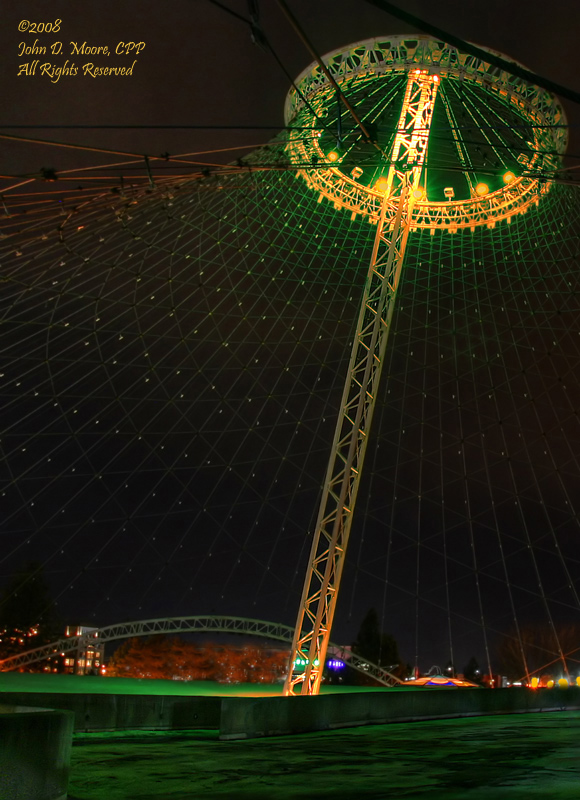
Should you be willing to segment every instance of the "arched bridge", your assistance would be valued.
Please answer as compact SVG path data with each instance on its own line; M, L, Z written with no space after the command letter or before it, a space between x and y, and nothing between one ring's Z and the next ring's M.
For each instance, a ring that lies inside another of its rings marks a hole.
M206 615L205 616L174 617L128 622L102 627L80 636L67 637L43 646L0 661L0 672L15 670L27 665L56 655L79 650L98 639L103 644L110 641L159 634L200 633L221 633L250 635L283 642L291 646L294 630L291 626L260 620L229 616ZM333 651L344 663L361 672L390 687L398 685L402 682L385 669L364 659L342 647L330 644Z

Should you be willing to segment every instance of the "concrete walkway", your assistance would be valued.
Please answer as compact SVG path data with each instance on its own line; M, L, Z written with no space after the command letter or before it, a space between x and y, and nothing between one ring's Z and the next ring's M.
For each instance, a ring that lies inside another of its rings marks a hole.
M580 712L556 712L382 725L289 737L220 743L215 732L138 733L75 735L68 800L191 800L199 798L228 798L244 800L327 798L435 798L439 800L566 800L580 799Z

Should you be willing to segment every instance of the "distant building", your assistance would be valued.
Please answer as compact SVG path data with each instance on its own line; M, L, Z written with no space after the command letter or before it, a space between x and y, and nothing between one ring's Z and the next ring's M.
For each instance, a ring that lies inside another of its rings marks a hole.
M81 675L92 674L99 674L102 670L104 659L104 644L98 641L98 629L94 627L84 626L67 626L65 632L65 636L70 637L77 636L90 637L81 642L76 650L65 654L64 659L64 672L70 674L77 674Z

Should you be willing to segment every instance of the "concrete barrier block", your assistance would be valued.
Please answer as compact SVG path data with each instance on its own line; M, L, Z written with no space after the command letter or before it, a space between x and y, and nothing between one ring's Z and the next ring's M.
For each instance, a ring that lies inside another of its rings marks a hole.
M580 709L580 688L572 688L535 690L523 689L441 689L429 690L421 689L396 691L322 695L315 697L289 697L259 698L227 697L222 700L220 723L220 740L292 734L363 725L497 714L522 713Z
M220 696L188 696L81 694L12 693L6 692L0 694L0 703L8 703L12 705L33 706L70 711L74 716L74 730L79 732L129 730L154 730L198 728L208 728L215 729L219 728L221 700Z
M71 712L13 706L0 706L0 799L5 800L66 800L70 763L74 717Z
M180 729L219 729L221 708L222 697L203 696L205 697L173 697L170 709L170 726L171 730Z

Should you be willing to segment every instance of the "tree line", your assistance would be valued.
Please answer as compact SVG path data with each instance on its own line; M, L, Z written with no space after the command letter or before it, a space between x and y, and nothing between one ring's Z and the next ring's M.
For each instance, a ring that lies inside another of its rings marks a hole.
M200 645L175 637L161 637L129 640L119 647L108 664L108 674L136 677L157 677L226 682L276 682L283 678L287 669L289 650L246 644L239 646L215 644ZM63 638L64 628L39 563L30 562L9 579L0 597L0 660ZM580 627L576 624L561 625L556 629L539 623L525 625L500 637L496 646L493 660L494 670L514 681L525 677L527 673L539 675L562 672L562 652L571 675L580 672ZM400 678L410 675L413 669L400 656L396 639L382 630L377 610L372 607L364 618L352 647L355 654L383 667ZM325 669L325 681L331 683L375 683L370 679L347 667L336 671ZM464 677L474 682L481 682L484 674L473 656L463 669ZM41 662L26 666L27 671L42 671L48 666L53 670L55 663ZM443 674L456 675L455 667L449 662Z
M158 679L191 680L205 680L223 683L274 683L282 680L286 675L289 651L246 644L240 646L211 643L202 645L174 636L156 635L146 638L135 638L127 640L114 653L107 666L107 676Z

